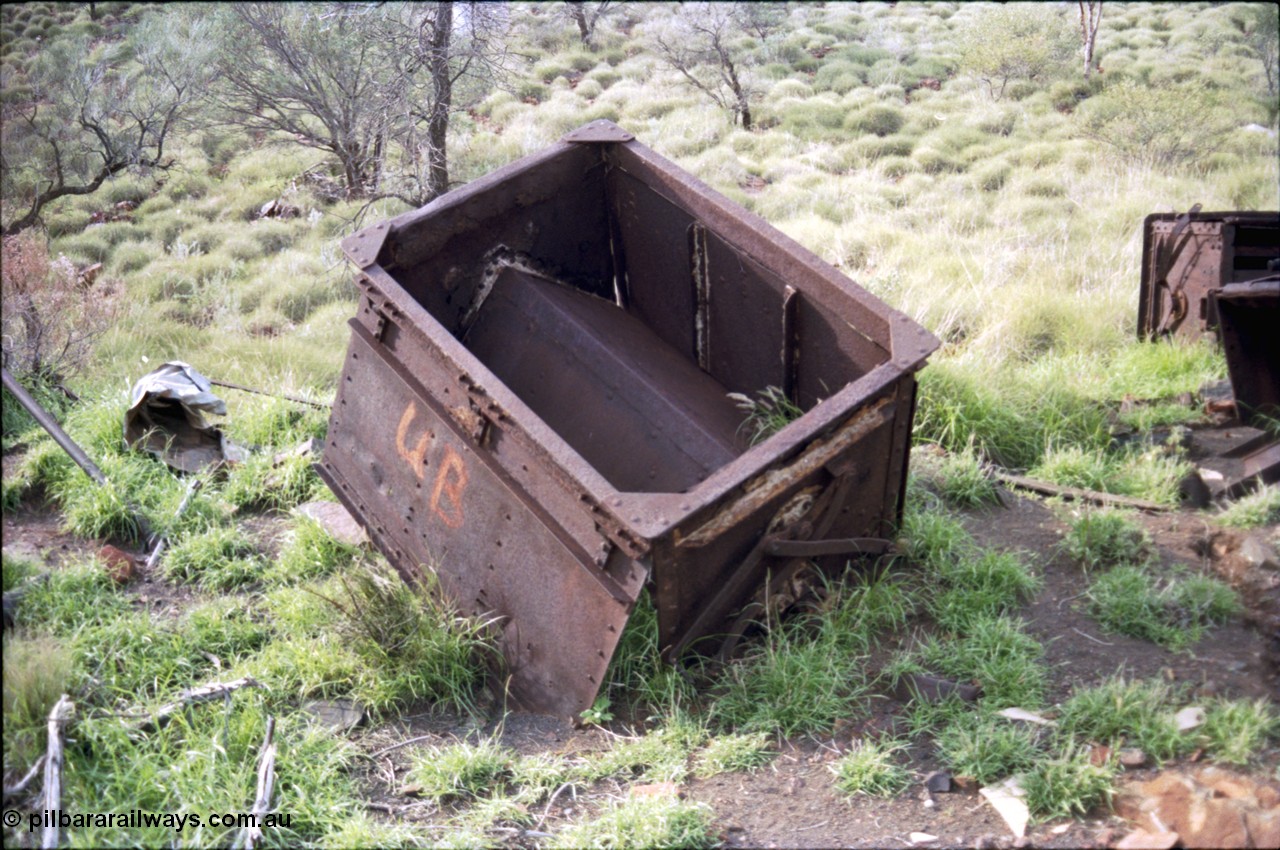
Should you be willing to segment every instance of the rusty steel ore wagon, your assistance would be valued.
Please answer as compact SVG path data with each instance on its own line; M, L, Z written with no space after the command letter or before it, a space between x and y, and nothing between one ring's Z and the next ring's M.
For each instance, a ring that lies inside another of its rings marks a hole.
M713 191L608 122L592 122L555 144L413 211L348 237L343 248L357 267L361 296L319 471L406 580L430 568L462 611L496 617L511 700L525 709L575 716L592 705L631 609L650 583L665 657L714 644L770 576L803 557L835 570L891 532L901 513L916 387L915 374L938 344L934 337L760 219ZM770 438L751 446L730 392L752 396L773 386L805 412Z

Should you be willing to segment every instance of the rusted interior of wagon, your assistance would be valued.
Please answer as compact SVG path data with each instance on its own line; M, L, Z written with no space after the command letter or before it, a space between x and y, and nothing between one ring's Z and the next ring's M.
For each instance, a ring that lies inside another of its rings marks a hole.
M773 385L804 411L888 359L886 322L864 314L857 327L805 296L732 243L732 235L716 234L644 179L645 167L618 150L616 162L607 161L599 147L580 144L545 162L537 173L519 176L538 185L509 187L526 202L517 216L502 210L492 218L461 220L441 241L435 224L430 235L417 234L411 222L397 232L390 272L405 290L620 491L682 493L746 450L742 413L727 396L731 391L752 396ZM428 249L420 241L441 261L418 262Z

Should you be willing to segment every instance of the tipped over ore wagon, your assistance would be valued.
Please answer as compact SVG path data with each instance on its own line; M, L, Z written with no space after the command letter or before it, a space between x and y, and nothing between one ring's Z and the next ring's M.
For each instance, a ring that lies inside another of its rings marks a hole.
M882 553L902 511L918 370L939 343L925 329L869 294L804 248L650 150L611 122L599 120L568 134L562 141L434 201L347 238L343 249L358 268L360 297L319 472L406 581L435 570L441 586L463 612L495 618L511 699L525 709L574 717L592 705L635 601L650 586L666 659L690 649L713 650L772 577L808 559L831 571L843 570L854 555ZM769 387L804 412L775 434L752 446L732 393L755 397Z

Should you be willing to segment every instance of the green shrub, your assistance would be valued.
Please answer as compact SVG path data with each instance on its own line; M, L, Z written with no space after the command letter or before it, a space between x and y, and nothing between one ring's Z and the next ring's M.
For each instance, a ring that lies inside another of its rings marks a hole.
M532 76L539 80L545 84L549 84L558 77L568 77L572 72L568 66L556 61L550 60L538 63L532 68Z
M54 247L59 253L64 254L70 259L80 265L88 265L100 262L104 263L110 258L112 245L102 234L98 233L99 227L88 227L84 232L75 235L63 237L55 243Z
M133 242L119 246L112 254L110 270L115 274L124 275L139 271L148 265L153 259L163 256L163 247L147 240L146 242Z
M865 67L869 67L882 60L895 58L886 50L861 44L852 44L842 47L833 53L828 61L843 61Z
M1054 83L1049 90L1049 98L1054 108L1063 113L1073 112L1079 104L1095 94L1101 89L1100 77L1096 75L1089 80L1080 79L1059 81Z
M90 212L67 206L54 213L46 214L45 221L49 236L52 239L82 232L89 224L91 217Z
M1090 99L1077 113L1081 133L1107 145L1128 161L1155 166L1175 166L1198 159L1212 152L1231 131L1233 120L1220 92L1196 82L1145 85L1128 79L1109 86L1100 94Z
M951 154L931 147L922 147L915 150L912 155L912 159L917 163L922 171L929 174L938 174L963 171L965 166L958 158Z
M544 85L534 80L524 80L516 86L516 95L523 101L536 103L540 103L547 99L549 95L549 89Z
M863 134L873 134L879 136L889 136L901 130L905 122L901 109L883 104L873 104L849 115L844 122L844 128L852 132Z
M989 192L998 191L1004 187L1012 172L1012 168L1006 163L1002 161L996 161L971 170L970 171L975 183L982 191Z
M818 91L830 91L840 94L844 94L858 87L866 82L866 69L859 65L845 61L828 61L819 68L814 77L813 88Z
M888 156L879 160L876 165L877 169L885 176L891 178L900 178L906 175L919 170L919 166L913 158L902 156Z
M1058 8L1036 4L1009 4L983 9L972 16L957 34L959 68L981 82L995 100L1004 97L1019 99L1017 89L1035 91L1033 82L1056 74L1064 68L1078 46L1069 20Z

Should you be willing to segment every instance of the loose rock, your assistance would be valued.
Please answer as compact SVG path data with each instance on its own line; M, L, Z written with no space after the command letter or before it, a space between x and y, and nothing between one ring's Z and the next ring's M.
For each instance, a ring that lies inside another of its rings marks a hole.
M108 544L100 548L97 553L97 558L102 561L109 576L118 584L126 584L136 576L136 561L133 556L114 546Z

